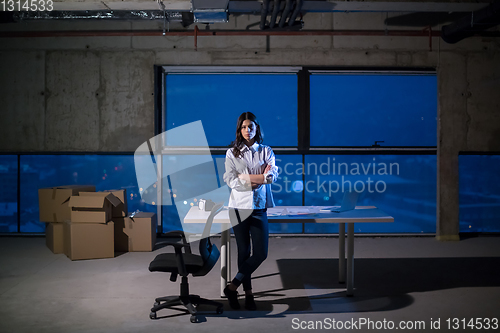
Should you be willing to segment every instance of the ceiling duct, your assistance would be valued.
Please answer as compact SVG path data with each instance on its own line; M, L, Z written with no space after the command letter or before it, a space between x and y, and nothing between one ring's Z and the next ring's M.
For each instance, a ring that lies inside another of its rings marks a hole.
M192 12L194 16L194 22L205 23L228 23L228 8L229 0L192 0Z
M12 22L18 22L28 20L80 20L84 19L103 20L159 20L164 18L164 12L159 10L150 10L132 11L124 10L116 11L118 10L110 11L92 11L62 11L42 12L28 11L12 12ZM181 12L166 12L167 17L170 22L181 22L183 17Z
M452 44L456 43L464 39L475 35L500 24L500 2L496 1L485 8L475 11L448 25L442 26L442 39L446 42Z

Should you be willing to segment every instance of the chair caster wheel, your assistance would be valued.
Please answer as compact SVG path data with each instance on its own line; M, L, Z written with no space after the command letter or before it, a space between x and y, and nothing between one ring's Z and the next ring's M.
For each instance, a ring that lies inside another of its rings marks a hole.
M190 322L192 323L196 323L197 321L197 317L194 315L193 314L190 318Z
M216 314L222 314L223 312L223 307L221 306L222 307L217 307L216 312Z
M157 319L157 315L156 312L150 312L150 316L149 314L150 319Z
M160 305L160 302L155 302L154 305L155 308L157 306Z

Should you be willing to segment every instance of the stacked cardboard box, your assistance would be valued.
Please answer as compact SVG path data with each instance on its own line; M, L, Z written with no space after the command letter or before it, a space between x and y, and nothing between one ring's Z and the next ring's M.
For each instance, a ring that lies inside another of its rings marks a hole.
M103 191L111 194L120 199L120 203L112 208L112 220L114 224L114 250L120 252L131 252L152 251L156 241L156 229L157 223L156 214L147 212L127 213L127 196L125 188L120 190L115 190ZM81 193L80 196L96 196L96 193Z
M157 225L156 214L147 212L140 212L133 214L133 213L126 217L117 217L113 219L115 226L115 250L122 252L152 251L154 248L156 240L156 227Z
M52 252L56 254L60 253L64 253L64 240L63 227L64 223L52 223L47 223L46 230L46 245Z
M72 260L89 259L110 258L114 257L114 224L112 220L112 208L117 206L122 202L110 192L81 192L79 196L72 196L69 201L69 207L71 207L71 220L64 224L64 245L65 254Z
M70 219L71 209L68 205L70 197L78 195L81 192L95 192L95 186L89 185L72 185L68 186L63 186L48 188L42 188L38 190L39 198L39 205L40 221L50 223L50 222L61 223Z
M114 257L114 251L126 252L131 251L152 251L156 241L156 229L157 223L156 214L143 212L127 214L127 195L125 189L95 192L95 187L81 186L66 186L55 188L39 190L40 206L40 220L49 223L50 217L57 222L51 222L47 227L46 232L47 246L55 253L64 253L72 260L107 258ZM60 203L64 206L64 210L60 209L54 202ZM49 197L58 199L49 201Z
M64 253L63 238L63 223L70 220L71 216L71 209L68 205L70 197L77 195L81 192L95 192L95 186L89 185L71 185L69 186L63 186L48 188L42 188L38 190L39 200L39 213L40 221L43 222L48 223L46 230L46 245L53 253Z
M114 217L126 217L127 215L127 202L126 191L125 189L121 189L119 190L108 190L100 192L83 192L79 195L82 196L98 196L103 194L105 195L110 193L117 198L118 198L119 202L117 202L117 205L112 207L111 216Z
M119 205L115 207L113 207L112 213L112 217L126 217L127 215L128 210L127 201L127 196L126 191L125 189L122 189L118 190L111 190L107 191L110 192L115 196L121 201Z

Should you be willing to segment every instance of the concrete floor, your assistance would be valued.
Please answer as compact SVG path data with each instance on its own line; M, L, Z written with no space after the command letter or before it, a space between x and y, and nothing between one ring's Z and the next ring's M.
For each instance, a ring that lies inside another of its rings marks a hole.
M62 254L53 255L45 245L45 238L0 238L0 332L12 333L23 332L117 332L229 332L291 332L322 323L325 330L331 330L332 320L359 324L352 331L375 331L377 327L368 330L368 324L358 326L363 322L370 322L383 331L384 319L387 326L394 322L395 328L403 321L422 321L426 328L413 331L437 331L429 326L439 320L441 330L447 330L447 319L500 318L500 238L483 236L454 242L438 242L433 237L355 238L355 297L345 297L344 285L338 283L337 238L271 238L269 256L265 263L255 272L253 281L258 311L230 310L226 301L224 314L216 315L211 308L200 308L203 312L200 323L191 324L188 315L181 311L165 310L158 312L159 320L149 320L149 312L155 297L178 294L178 284L170 282L168 274L148 272L148 264L157 254L168 250L162 249L146 253L125 253L111 259L72 261ZM191 292L210 299L219 300L219 264L206 277L190 278ZM456 332L473 331L461 326ZM214 238L215 244L220 245L220 239ZM235 268L236 259L233 255L232 261Z

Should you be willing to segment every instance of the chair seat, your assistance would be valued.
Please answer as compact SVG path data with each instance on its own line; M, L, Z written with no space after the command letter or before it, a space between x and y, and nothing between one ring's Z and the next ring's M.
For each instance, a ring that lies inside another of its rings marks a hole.
M178 273L177 261L175 253L164 253L156 256L156 258L151 262L148 269L152 272L158 271L163 272L173 272ZM201 256L195 254L183 253L183 257L187 273L195 273L199 271L204 264Z

